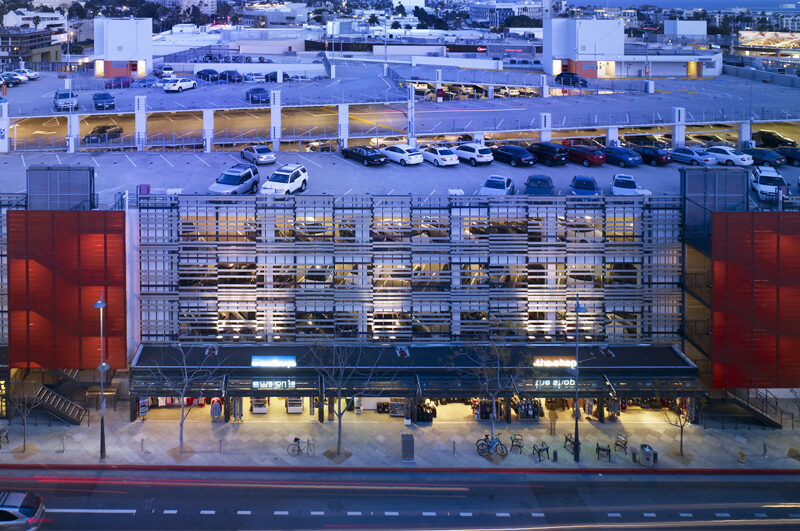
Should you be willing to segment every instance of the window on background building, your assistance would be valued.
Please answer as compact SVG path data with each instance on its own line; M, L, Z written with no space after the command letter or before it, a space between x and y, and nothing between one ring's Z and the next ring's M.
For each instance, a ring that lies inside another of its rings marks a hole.
M450 239L450 218L448 209L443 208L441 209L416 209L412 211L412 239L416 241L427 241L431 243L449 243Z
M445 291L449 290L452 280L451 275L451 266L449 262L447 263L435 262L437 263L414 263L412 269L412 275L411 279L412 290L420 292L429 291Z
M489 329L489 317L488 310L482 311L460 311L460 336L463 338L470 338L479 339L488 337Z
M415 338L449 338L450 332L451 314L449 305L445 304L415 304L412 319L412 333Z
M305 336L314 337L333 337L335 331L334 324L334 314L331 307L330 309L318 309L299 311L296 312L296 317L297 333L298 337Z

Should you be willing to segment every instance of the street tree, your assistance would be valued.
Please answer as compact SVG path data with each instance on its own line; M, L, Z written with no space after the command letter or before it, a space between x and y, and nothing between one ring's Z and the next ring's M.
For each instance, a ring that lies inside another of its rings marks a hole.
M378 16L374 13L373 12L368 19L368 24L372 26L378 24L379 20Z
M206 390L221 389L223 377L227 371L223 368L227 363L218 356L216 347L184 347L179 344L176 348L168 350L162 349L162 356L160 360L150 371L149 377L151 392L161 396L170 396L179 398L180 402L179 433L179 453L184 454L184 427L185 421L191 411L198 401L193 399L187 406L187 398L198 398L204 396Z
M401 29L401 25L399 21L393 21L391 25L391 29Z
M690 418L686 411L681 407L679 402L677 399L675 405L663 410L665 419L667 423L680 429L680 455L684 456L684 430L686 425L689 424Z
M17 381L11 389L11 395L10 402L12 414L20 416L23 426L23 442L22 453L25 453L27 449L27 424L28 418L32 410L40 404L40 400L37 396L36 387L33 382L25 381Z

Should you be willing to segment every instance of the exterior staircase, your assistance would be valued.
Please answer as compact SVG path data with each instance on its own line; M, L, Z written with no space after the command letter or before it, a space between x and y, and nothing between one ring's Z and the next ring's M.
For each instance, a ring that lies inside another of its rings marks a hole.
M783 422L791 418L791 414L780 408L776 397L766 389L737 388L737 389L727 389L727 395L761 422L766 425L775 428L782 428Z
M35 396L38 402L37 406L58 418L68 423L78 426L81 422L86 410L74 402L37 382L32 382L31 385L35 386Z

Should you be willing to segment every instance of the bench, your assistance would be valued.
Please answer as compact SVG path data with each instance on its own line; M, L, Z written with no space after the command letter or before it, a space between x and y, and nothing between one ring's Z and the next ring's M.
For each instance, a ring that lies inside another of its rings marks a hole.
M546 453L548 460L550 459L549 446L544 441L539 445L534 444L532 450L532 455L535 454L540 462L542 461L542 453Z
M627 456L628 439L626 435L617 433L614 445L615 450L622 449Z
M576 443L572 435L573 434L565 434L565 437L564 448L569 450L571 453L575 453L576 449Z
M0 429L0 449L2 446L2 440L5 439L6 443L9 443L8 433L8 429Z
M599 442L596 445L596 449L597 459L599 460L602 456L607 458L610 463L611 461L611 450L610 445L600 445Z

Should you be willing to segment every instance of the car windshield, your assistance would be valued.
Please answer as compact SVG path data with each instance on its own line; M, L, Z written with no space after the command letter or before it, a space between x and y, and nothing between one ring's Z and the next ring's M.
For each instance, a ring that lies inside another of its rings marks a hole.
M738 150L733 150L730 152L734 155L739 156L744 155L744 153Z
M254 88L256 89L252 89L251 93L267 93L267 90L262 88Z
M260 147L254 148L254 151L259 154L267 154L272 152L270 148L265 146L264 147Z
M578 189L593 190L595 189L595 184L590 180L586 179L574 180L574 187Z
M527 182L528 187L541 188L549 188L550 186L548 181L543 179L532 179Z
M70 93L59 93L57 96L58 99L65 99L72 98L74 94Z
M110 99L112 98L110 94L106 93L95 94L95 99Z
M240 180L239 174L225 172L217 179L217 183L221 184L232 185L238 185Z
M448 149L441 149L439 150L438 151L439 155L445 156L448 155L452 155L454 154L452 150Z
M491 150L487 148L480 148L482 149L478 149L478 153L484 155L486 155L491 154Z
M413 148L409 149L407 151L408 154L418 154L420 153L417 149Z
M698 156L708 156L711 154L706 151L700 150L698 150L694 153Z
M770 186L786 186L785 182L782 177L768 176L761 176L759 180L760 184Z
M281 172L274 172L269 178L269 182L282 183L289 183L290 174Z
M364 152L369 155L381 155L382 153L378 150L374 148L364 148Z
M491 180L487 180L485 184L486 189L487 188L496 189L504 189L505 187L504 182L500 180L497 180L493 179Z
M633 189L636 187L634 181L633 181L629 179L616 179L614 185L619 188Z

